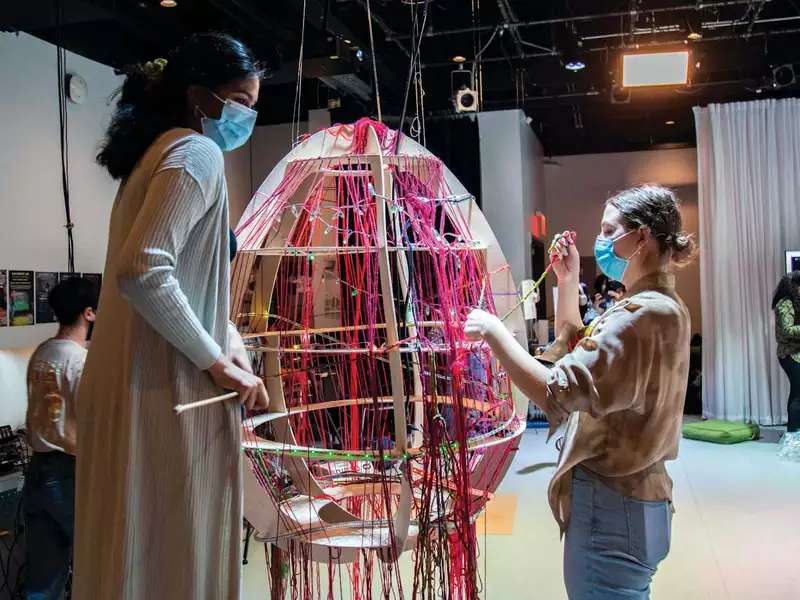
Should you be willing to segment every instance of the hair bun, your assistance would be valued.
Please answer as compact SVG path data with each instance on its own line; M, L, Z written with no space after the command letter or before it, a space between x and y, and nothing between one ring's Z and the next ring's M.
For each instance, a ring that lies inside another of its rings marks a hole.
M680 232L674 236L671 245L673 250L671 258L672 262L678 266L684 266L689 263L694 259L697 252L697 247L693 236L684 232Z

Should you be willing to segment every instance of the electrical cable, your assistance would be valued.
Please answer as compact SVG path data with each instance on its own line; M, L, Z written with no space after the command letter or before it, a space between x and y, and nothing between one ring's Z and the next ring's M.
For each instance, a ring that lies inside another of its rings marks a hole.
M377 118L378 122L382 122L382 116L380 94L376 58L371 9L371 4L370 0L366 0L367 15L372 62L376 102Z
M66 83L66 55L63 45L63 8L61 0L55 0L56 20L56 35L59 120L62 187L66 222L65 227L67 231L67 268L70 273L75 273L73 222L71 216L71 211L69 185L69 157L67 96Z
M302 87L303 69L304 49L305 29L307 13L307 0L303 0L301 29L298 59L298 66L292 117L291 142L292 148L296 145L300 136L300 121L302 110Z
M427 22L429 2L426 2L423 11L422 27L419 27L416 8L416 3L410 5L412 24L412 54L410 59L409 68L405 89L403 107L401 113L400 124L399 128L401 132L404 128L409 94L412 78L415 80L416 107L417 110L416 119L425 118L420 112L420 106L421 96L419 88L421 85L421 69L419 65L420 53L421 44ZM413 121L409 131L413 137L419 139L419 135L413 135ZM398 135L398 145L400 139Z

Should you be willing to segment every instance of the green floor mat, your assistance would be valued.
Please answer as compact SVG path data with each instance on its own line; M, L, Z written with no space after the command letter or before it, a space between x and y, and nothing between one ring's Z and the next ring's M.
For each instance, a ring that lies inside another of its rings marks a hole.
M759 436L759 429L757 425L738 422L731 422L716 420L707 420L703 421L688 423L683 426L683 436L690 439L723 444L730 444L757 439Z

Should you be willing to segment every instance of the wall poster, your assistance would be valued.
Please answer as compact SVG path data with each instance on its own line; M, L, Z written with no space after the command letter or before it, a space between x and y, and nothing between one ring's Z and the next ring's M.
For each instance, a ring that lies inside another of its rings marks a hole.
M53 323L57 321L55 314L51 308L48 300L50 292L59 282L59 274L56 272L36 272L35 276L36 288L36 301L35 305L36 321L37 324Z
M8 274L9 299L8 303L9 319L10 326L22 326L34 324L34 271L28 271L10 270Z
M98 273L83 273L82 276L83 278L88 280L93 283L96 287L99 295L102 283L102 274Z
M6 270L0 270L0 327L8 326L8 274Z
M80 277L80 273L74 272L60 272L59 275L59 282L63 281L67 279L76 277Z

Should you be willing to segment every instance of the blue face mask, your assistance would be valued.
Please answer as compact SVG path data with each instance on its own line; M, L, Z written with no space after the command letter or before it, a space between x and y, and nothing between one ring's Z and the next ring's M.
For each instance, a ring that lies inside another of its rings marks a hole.
M630 259L624 259L616 255L614 251L614 243L637 230L633 230L611 239L603 238L598 236L595 241L594 252L596 262L602 273L612 280L621 281L628 266ZM631 258L639 251L638 249Z
M257 117L257 112L239 103L224 99L214 94L217 99L224 103L219 119L213 119L206 116L202 113L201 124L203 134L212 139L225 152L238 148L248 141L253 131Z

